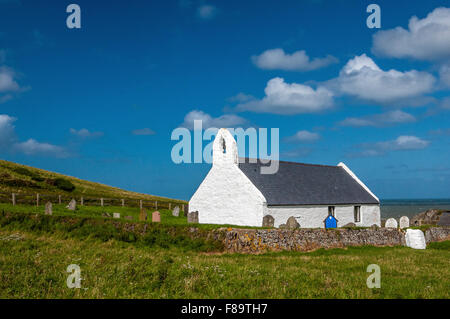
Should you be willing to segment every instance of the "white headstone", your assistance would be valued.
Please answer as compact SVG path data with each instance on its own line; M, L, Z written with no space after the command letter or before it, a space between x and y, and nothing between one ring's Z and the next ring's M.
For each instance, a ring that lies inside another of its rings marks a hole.
M421 230L417 229L407 229L405 238L406 240L406 246L415 249L426 249L426 243L424 234Z
M172 214L173 216L178 217L179 217L179 214L180 210L179 206L177 206L173 209Z
M402 216L399 221L399 225L401 229L408 228L410 226L410 222L408 217L406 216Z
M385 223L385 228L397 228L398 226L398 225L397 221L393 218L389 218Z
M75 199L72 199L68 205L68 206L65 207L68 209L74 211L76 210L76 203Z
M120 218L120 213L113 213L113 218Z

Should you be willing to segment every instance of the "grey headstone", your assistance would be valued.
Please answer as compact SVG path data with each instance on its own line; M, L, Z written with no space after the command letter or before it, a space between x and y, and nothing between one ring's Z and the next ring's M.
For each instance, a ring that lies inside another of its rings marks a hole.
M113 218L118 218L116 219L120 218L120 213L113 213Z
M68 206L65 207L68 209L74 211L76 210L76 203L75 199L73 199L69 202Z
M356 227L356 224L352 222L348 223L342 227L347 228Z
M188 219L188 223L199 223L198 212L199 211L195 211L193 212L189 212L187 218Z
M408 217L406 216L402 216L399 220L399 225L400 229L408 228L410 225L410 221Z
M295 218L296 217L290 216L292 217L289 217L286 223L286 228L291 229L295 229L300 228L300 225Z
M173 216L178 217L179 217L180 210L179 206L177 206L173 209L172 214Z
M263 217L263 222L262 227L274 227L274 217L270 215L267 215Z
M396 219L392 218L389 218L387 221L386 219L385 228L396 228L398 227L398 223L397 223Z
M45 206L45 215L52 215L52 204L51 202L47 202Z

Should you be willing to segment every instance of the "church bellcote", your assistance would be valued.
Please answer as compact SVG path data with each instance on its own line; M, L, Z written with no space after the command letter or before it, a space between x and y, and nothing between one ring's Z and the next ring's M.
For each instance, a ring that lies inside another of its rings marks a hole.
M219 164L238 164L238 154L236 141L228 130L222 127L218 132L215 138L213 145L213 165Z

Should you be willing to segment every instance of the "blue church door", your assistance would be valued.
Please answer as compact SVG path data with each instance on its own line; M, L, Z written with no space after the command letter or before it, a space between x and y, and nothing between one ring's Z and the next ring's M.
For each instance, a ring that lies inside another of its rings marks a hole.
M330 215L326 218L325 223L325 228L337 228L337 221L335 217L331 215Z

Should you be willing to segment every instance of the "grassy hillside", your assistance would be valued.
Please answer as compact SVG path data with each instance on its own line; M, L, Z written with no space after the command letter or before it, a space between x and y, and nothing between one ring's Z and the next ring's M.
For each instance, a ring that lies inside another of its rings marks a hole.
M117 188L98 183L82 180L77 178L64 175L7 161L0 160L0 192L5 194L16 193L34 194L35 193L60 195L73 197L80 196L89 197L120 198L167 201L184 203L184 202L156 196L127 191Z

